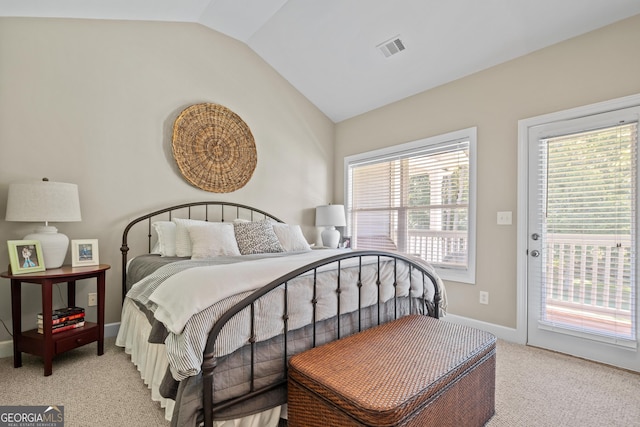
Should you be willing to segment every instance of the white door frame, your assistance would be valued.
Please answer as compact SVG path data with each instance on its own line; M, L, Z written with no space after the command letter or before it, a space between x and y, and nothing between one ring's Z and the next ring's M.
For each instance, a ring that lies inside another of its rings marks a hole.
M516 294L517 314L516 336L518 343L523 344L527 343L527 267L528 257L527 253L528 239L528 214L529 210L528 199L528 144L529 128L539 125L558 121L572 119L589 115L631 107L640 106L640 94L637 94L621 98L534 117L518 121L518 142L517 213L517 290Z

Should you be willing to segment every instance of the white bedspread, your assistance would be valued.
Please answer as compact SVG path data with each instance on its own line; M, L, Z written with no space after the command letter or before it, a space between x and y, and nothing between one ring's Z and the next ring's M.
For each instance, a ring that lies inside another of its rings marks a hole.
M340 250L315 250L279 258L267 258L231 264L197 267L182 271L166 279L162 285L155 290L149 299L155 306L154 317L163 323L170 332L177 334L182 332L186 324L193 315L226 298L239 293L255 290L293 270L308 264L337 254Z

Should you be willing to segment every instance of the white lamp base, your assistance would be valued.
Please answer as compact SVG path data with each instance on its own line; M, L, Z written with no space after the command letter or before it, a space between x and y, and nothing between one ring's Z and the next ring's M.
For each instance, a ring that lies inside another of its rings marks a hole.
M330 226L323 230L321 234L323 246L334 249L338 247L339 242L340 238L340 231L336 230L334 226Z
M60 267L64 262L67 252L69 244L69 240L67 236L58 232L57 228L52 226L40 226L36 228L35 232L24 237L25 240L37 240L41 242L43 260L46 269L52 269Z

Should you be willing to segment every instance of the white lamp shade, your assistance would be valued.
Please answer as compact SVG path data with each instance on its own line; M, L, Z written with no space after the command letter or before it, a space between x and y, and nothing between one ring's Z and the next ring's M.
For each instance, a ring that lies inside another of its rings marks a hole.
M20 222L68 222L81 221L81 215L77 185L66 183L46 181L32 181L34 182L11 183L9 187L5 220Z
M45 269L59 268L63 263L67 253L69 240L67 236L57 232L56 227L49 226L47 222L66 222L81 221L81 215L77 185L44 180L39 181L16 183L11 183L9 187L6 214L6 221L25 222L45 222L44 226L37 227L34 233L25 236L25 240L38 240L41 244Z
M346 221L345 214L343 205L324 205L316 207L316 226L346 226Z

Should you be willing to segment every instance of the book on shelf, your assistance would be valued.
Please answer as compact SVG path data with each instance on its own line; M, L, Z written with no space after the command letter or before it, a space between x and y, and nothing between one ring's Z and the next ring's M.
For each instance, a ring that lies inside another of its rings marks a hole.
M85 312L84 308L80 307L67 307L65 308L57 309L52 311L52 324L60 324L70 320L78 319L84 317ZM39 323L43 323L43 313L38 313L37 318Z
M85 310L81 307L64 307L66 308L56 309L52 311L52 319L59 319L75 315L82 314L84 315ZM38 313L38 319L43 319L43 313Z
M69 330L78 328L84 326L85 324L84 318L80 318L82 319L78 319L72 320L67 322L52 326L52 332L53 334ZM43 334L44 332L43 325L39 323L38 328L38 333Z
M52 324L54 325L61 324L68 321L73 320L80 319L84 319L86 313L82 312L63 317L53 318L52 319ZM44 322L42 315L38 315L38 320L37 318L38 324L39 326L43 324Z
M85 316L83 312L82 314L75 316L77 315L66 317L68 318L54 319L52 321L52 327L60 327L69 324L77 323L84 320ZM43 319L39 318L37 321L38 327L43 327L44 323Z

